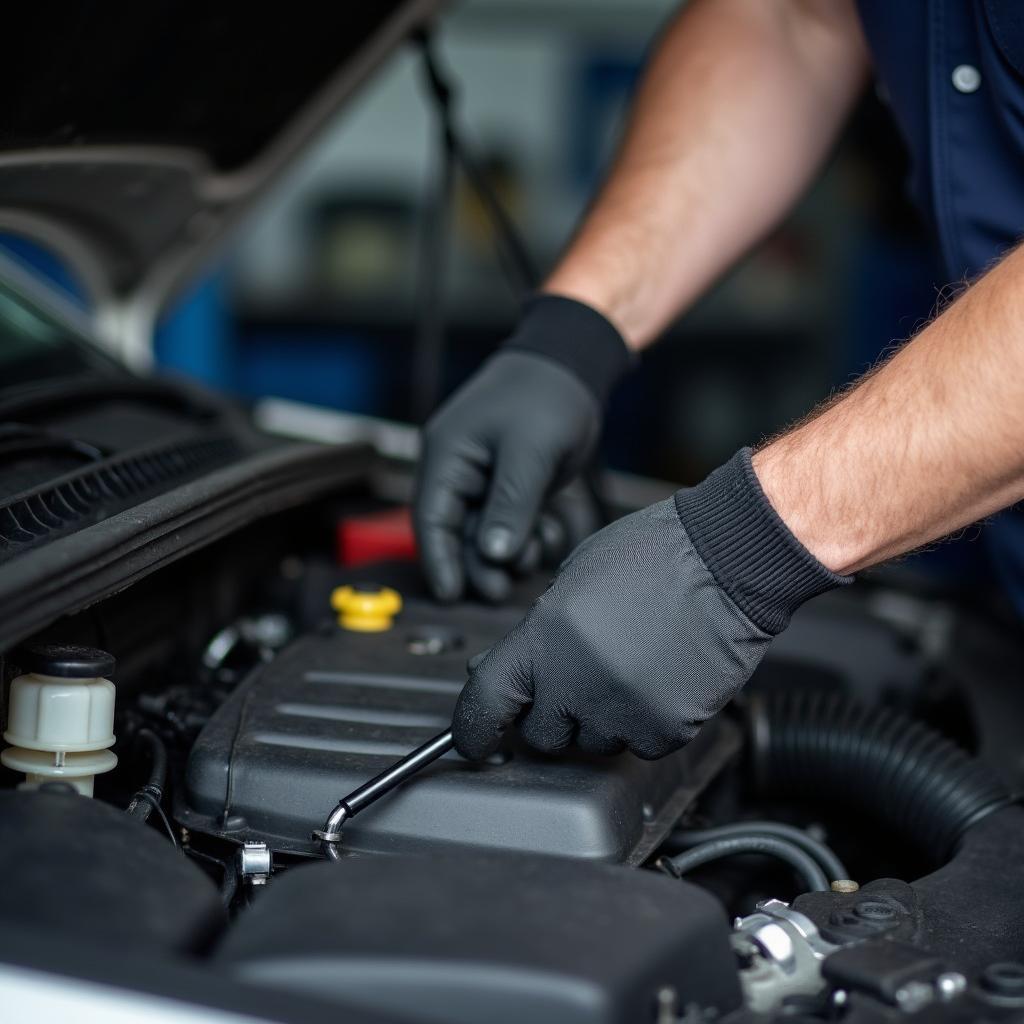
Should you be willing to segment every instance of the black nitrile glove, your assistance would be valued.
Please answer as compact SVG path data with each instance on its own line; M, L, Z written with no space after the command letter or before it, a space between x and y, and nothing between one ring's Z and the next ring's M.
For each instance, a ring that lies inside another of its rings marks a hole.
M793 612L805 600L850 580L826 569L794 537L764 497L745 449L697 486L619 520L585 540L563 564L549 589L536 601L523 621L472 665L454 715L455 745L464 756L478 760L493 751L506 727L517 721L525 741L541 751L556 752L573 742L590 753L614 753L627 748L643 758L658 758L684 745L737 693L758 665L771 639L785 628Z
M414 520L422 563L432 591L440 601L453 601L463 594L467 574L484 597L501 600L508 588L508 569L537 562L531 546L556 491L571 481L588 462L598 440L604 403L612 385L628 365L629 355L620 334L599 312L565 297L541 295L532 299L515 334L431 419L425 428L414 506Z

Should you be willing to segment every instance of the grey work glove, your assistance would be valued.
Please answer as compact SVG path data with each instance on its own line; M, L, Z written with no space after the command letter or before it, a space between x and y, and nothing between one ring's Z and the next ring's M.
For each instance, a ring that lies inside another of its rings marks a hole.
M820 564L791 533L764 497L745 448L701 484L613 523L584 541L564 563L549 588L534 604L522 622L472 665L454 714L455 745L462 755L478 760L493 751L505 729L517 721L524 740L541 751L556 752L574 742L587 752L610 754L627 748L645 759L661 757L691 741L703 723L729 701L753 673L773 636L785 628L793 611L807 599L848 581Z
M557 492L577 476L593 454L600 432L602 413L609 390L629 364L628 350L616 329L600 313L572 299L544 294L530 301L515 335L427 422L414 502L414 519L421 560L430 587L438 600L453 601L463 595L468 576L481 596L500 601L507 595L509 570L536 566L540 536L567 528L557 515Z

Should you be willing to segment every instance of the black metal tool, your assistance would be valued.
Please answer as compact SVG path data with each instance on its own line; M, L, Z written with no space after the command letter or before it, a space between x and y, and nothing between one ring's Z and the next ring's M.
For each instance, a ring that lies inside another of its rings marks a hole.
M331 860L337 860L339 856L337 846L342 837L341 828L346 821L453 748L453 732L449 729L417 748L389 768L341 799L327 819L322 829L313 832L311 836L321 841L325 853Z

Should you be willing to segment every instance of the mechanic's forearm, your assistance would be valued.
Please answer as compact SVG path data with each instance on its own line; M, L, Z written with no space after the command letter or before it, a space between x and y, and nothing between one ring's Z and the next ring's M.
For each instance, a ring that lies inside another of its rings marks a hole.
M582 301L604 313L636 349L649 343L722 272L780 220L815 172L863 83L867 66L865 46L852 0L695 0L669 26L646 72L623 143L609 179L545 289Z
M810 420L755 454L753 465L767 497L796 536L825 565L839 574L853 572L906 552L955 531L1024 498L1024 249L1017 249L879 369Z

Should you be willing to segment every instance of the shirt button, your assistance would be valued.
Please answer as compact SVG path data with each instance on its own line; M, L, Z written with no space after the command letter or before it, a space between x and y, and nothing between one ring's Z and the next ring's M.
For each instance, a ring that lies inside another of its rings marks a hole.
M967 64L961 64L954 68L952 75L952 83L955 89L961 93L968 94L975 92L981 86L981 74L975 66Z

